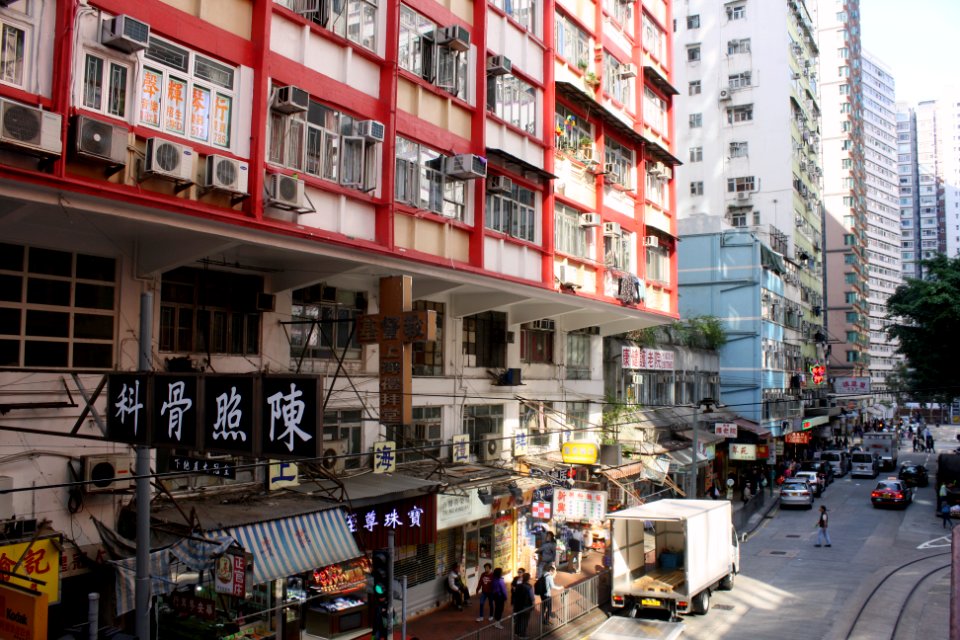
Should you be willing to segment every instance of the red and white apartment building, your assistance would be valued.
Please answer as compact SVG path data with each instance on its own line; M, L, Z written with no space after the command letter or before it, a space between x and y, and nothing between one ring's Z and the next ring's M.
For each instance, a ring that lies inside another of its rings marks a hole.
M113 456L120 467L133 458L128 446L97 441L109 408L103 396L80 414L107 372L137 368L142 293L153 292L151 366L222 373L297 372L325 376L324 437L342 444L349 468L368 468L372 444L388 435L377 419L377 345L360 345L347 322L310 325L309 320L349 319L378 310L378 282L387 275L411 275L414 308L437 311L438 340L414 350L414 423L403 437L438 449L458 434L469 433L477 462L510 461L510 447L478 447L484 438L539 424L534 449L556 450L561 438L594 439L602 411L604 337L671 321L678 310L672 106L671 3L662 0L229 0L0 0L0 415L3 488L36 489L3 495L1 519L43 519L81 548L101 540L88 514L110 524L131 494L84 494L42 487L78 479L97 455ZM169 482L173 492L236 482L263 482L263 471L241 471L233 481L199 475Z

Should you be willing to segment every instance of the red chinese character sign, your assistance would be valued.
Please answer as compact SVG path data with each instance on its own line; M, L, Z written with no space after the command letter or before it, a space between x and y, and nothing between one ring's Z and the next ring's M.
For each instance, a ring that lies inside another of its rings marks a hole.
M674 352L665 350L646 349L634 346L623 346L621 352L621 367L624 369L639 369L670 370L674 370Z
M715 423L715 434L722 437L736 438L738 434L737 423Z
M0 546L0 582L8 584L28 590L47 594L49 604L57 604L60 599L60 577L61 563L60 550L62 543L58 536L31 541Z
M553 510L555 519L570 522L600 522L606 518L607 510L607 491L588 491L576 489L566 490L555 488Z
M364 315L358 319L358 339L361 344L379 344L379 367L380 422L386 425L412 424L412 343L434 341L436 337L436 311L412 311L412 280L410 276L395 276L381 279L379 299L380 314Z
M243 599L246 589L246 559L243 553L225 553L216 560L215 583L215 591Z
M811 365L809 370L811 375L811 381L813 385L818 386L823 384L826 380L827 371L826 366L819 363Z

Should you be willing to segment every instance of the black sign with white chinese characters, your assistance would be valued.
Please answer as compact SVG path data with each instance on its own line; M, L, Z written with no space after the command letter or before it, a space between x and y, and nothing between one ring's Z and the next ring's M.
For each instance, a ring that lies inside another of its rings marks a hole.
M109 440L134 444L148 444L150 438L149 421L148 374L129 373L110 375L108 382L107 415L107 436Z
M162 375L156 375L153 386L153 401L151 407L153 431L153 445L158 446L173 446L193 450L197 449L199 408L198 381L197 376L185 375Z
M255 439L254 378L247 376L226 376L206 376L204 387L204 411L203 426L205 451L241 454L252 456L254 452Z
M318 421L318 386L316 377L298 376L284 376L282 377L266 377L262 379L261 410L261 455L273 458L293 457L298 458L309 458L316 457L321 433Z
M235 479L235 463L231 460L214 460L199 458L180 456L171 456L169 460L169 471L176 472L190 472L204 475L215 476L230 479Z

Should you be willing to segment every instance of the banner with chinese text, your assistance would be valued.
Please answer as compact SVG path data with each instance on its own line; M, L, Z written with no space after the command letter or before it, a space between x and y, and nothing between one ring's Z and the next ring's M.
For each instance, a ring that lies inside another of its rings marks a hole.
M436 494L431 494L362 507L358 507L346 512L345 517L348 528L353 534L360 548L366 550L386 548L389 529L394 531L396 546L400 546L435 543L437 519L436 504Z
M0 546L0 569L7 572L13 572L17 575L0 574L0 582L45 594L50 605L57 604L60 599L60 579L61 563L60 550L62 543L59 535L31 541L4 545ZM33 580L28 580L18 576L25 576Z
M555 489L554 494L553 515L556 520L572 522L596 522L603 521L607 514L607 491L590 491L575 489Z
M674 352L666 350L649 349L633 346L623 346L621 354L621 365L623 369L637 369L670 370L674 370Z

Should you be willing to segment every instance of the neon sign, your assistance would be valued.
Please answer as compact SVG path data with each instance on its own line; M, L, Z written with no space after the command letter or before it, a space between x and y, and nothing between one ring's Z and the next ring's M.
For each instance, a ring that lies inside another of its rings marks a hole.
M818 363L817 364L811 365L809 369L812 379L813 385L820 385L824 383L826 379L826 366Z

